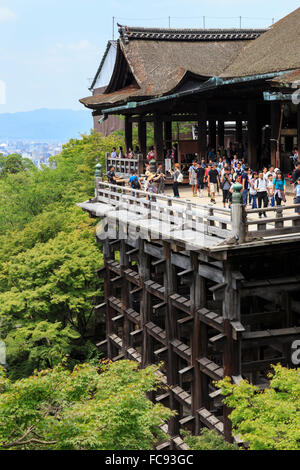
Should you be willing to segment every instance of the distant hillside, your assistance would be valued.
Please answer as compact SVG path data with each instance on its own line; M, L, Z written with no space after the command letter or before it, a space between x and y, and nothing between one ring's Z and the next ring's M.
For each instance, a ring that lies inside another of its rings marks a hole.
M87 110L81 110L77 111L71 110L62 110L40 109L34 111L4 114L0 114L0 140L5 140L9 139L14 140L59 141L65 142L72 138L78 137L80 133L88 133L93 126L91 113Z

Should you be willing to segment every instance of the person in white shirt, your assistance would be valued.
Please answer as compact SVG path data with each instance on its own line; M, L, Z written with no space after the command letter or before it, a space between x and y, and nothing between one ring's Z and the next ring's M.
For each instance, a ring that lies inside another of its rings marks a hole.
M116 149L114 146L111 153L111 158L117 158L117 154Z
M269 179L269 177L271 174L274 179L276 175L276 174L274 170L274 166L270 166L268 172L267 170L266 177L268 181Z
M257 192L257 198L258 206L259 210L262 206L262 202L264 206L264 208L268 207L268 197L267 182L264 176L264 174L262 170L259 174L259 178L257 179L255 184L255 188ZM261 211L260 210L259 215L260 219L261 218L263 214L265 218L267 216L265 211Z

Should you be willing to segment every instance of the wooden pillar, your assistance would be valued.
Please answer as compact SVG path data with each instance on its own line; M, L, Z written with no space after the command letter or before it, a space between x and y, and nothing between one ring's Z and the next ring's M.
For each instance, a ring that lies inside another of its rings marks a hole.
M196 252L191 252L191 259L194 272L194 279L191 288L191 314L194 318L192 337L192 363L194 376L192 386L192 413L195 419L195 434L199 434L200 430L200 425L199 418L196 411L203 406L208 407L208 385L207 376L201 373L200 368L198 363L198 359L206 355L207 341L207 326L201 322L197 313L197 310L205 306L206 302L206 284L205 279L198 274L198 266L199 268L198 256Z
M139 117L138 126L138 144L141 152L143 156L143 158L146 158L147 152L147 125L146 121L143 121L142 116Z
M240 357L240 343L233 340L233 329L230 321L240 321L240 297L237 289L233 287L233 281L232 272L234 271L234 267L227 261L224 265L224 276L226 284L224 298L222 307L224 322L224 332L226 336L225 345L223 356L223 361L224 377L229 376L237 376L241 374L240 365L241 364ZM227 406L223 406L224 426L224 432L225 438L228 442L232 442L232 427L231 422L228 417L231 411Z
M105 272L104 285L104 296L106 304L106 328L107 350L107 354L109 359L113 359L112 344L110 338L111 333L112 335L112 323L113 311L108 301L108 300L111 295L110 271L108 267L107 263L111 258L111 251L108 238L103 243L103 252Z
M129 283L126 278L124 274L124 270L128 267L128 257L126 254L126 244L124 239L120 239L120 262L121 276L123 277L122 281L121 292L121 298L122 312L124 316L123 327L123 335L122 339L124 356L127 357L127 350L130 345L130 323L127 316L126 311L129 306Z
M128 152L129 148L132 148L132 123L130 120L130 116L125 115L125 151Z
M139 253L139 274L141 279L141 283L140 287L143 289L142 294L142 299L140 303L140 308L141 324L143 331L142 354L142 367L146 367L152 363L152 340L145 327L145 324L150 321L151 317L151 297L150 293L146 289L144 283L150 279L150 257L146 252L145 254L144 245L145 241L139 237L138 241Z
M201 159L205 159L206 161L207 153L207 103L205 102L200 102L199 104L198 125L198 141L197 150L198 158Z
M238 143L242 143L243 141L243 131L242 120L237 120L236 123L236 142Z
M257 147L258 143L257 134L257 124L256 119L257 121L256 103L250 100L248 103L248 163L251 169L256 169L257 165Z
M218 123L218 142L220 146L224 146L224 141L225 129L225 125L223 120L219 120Z
M171 149L172 145L172 121L165 121L164 124L164 130L165 144L166 150Z
M157 162L162 162L163 158L163 122L161 116L155 112L154 117L154 148Z
M174 266L171 261L171 246L168 242L163 242L165 263L166 265L164 279L166 310L166 317L165 324L168 352L168 360L167 375L168 385L177 385L178 383L177 377L178 369L178 358L176 352L175 354L171 343L177 336L177 325L176 312L173 307L170 295L176 291L176 271ZM172 436L178 435L179 429L178 415L177 417L171 418L169 422L169 434ZM179 411L179 405L170 389L170 398L169 405L172 410Z
M271 159L271 163L275 168L276 166L276 162L277 142L279 132L280 120L280 103L278 102L271 102L270 106L271 130L271 138L270 147Z
M216 121L209 120L209 147L212 148L216 149Z

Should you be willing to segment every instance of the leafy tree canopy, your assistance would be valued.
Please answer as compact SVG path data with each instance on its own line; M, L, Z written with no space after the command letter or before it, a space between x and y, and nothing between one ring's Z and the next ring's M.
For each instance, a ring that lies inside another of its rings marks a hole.
M146 398L146 393L161 386L156 373L159 367L153 366L140 370L138 364L128 361L121 361L114 363L102 363L100 368L87 364L76 366L72 372L61 366L39 372L28 378L12 382L2 373L0 377L0 449L104 450L142 450L153 449L158 441L166 437L159 426L173 415L172 411L159 404L154 404Z
M228 377L217 384L225 396L224 401L229 407L233 409L230 416L235 434L240 436L244 442L249 443L251 450L300 450L300 405L299 401L300 393L300 369L289 369L285 368L280 365L275 365L273 374L270 374L270 388L260 391L257 387L250 384L244 380L238 385L233 385Z
M215 431L206 428L202 428L200 436L194 436L187 432L182 432L185 442L191 450L238 450L238 447L236 445L226 442L224 438Z
M24 171L28 170L33 171L35 170L35 166L31 160L27 158L22 158L22 156L18 154L11 154L7 156L0 155L0 176L4 176L8 174L15 174Z

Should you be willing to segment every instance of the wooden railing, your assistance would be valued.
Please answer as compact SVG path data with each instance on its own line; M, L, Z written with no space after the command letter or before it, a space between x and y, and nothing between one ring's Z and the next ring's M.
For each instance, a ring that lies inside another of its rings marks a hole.
M135 154L133 158L123 158L115 157L117 158L112 158L109 153L105 153L106 169L106 173L112 165L115 167L115 172L118 177L124 177L128 178L134 170L139 174L143 173L143 167L144 163L142 154Z
M293 205L270 207L263 209L251 209L247 211L247 217L244 222L245 240L250 240L256 237L264 237L279 236L297 233L300 233L300 216L295 212L295 208L300 207L300 203L296 205ZM266 218L263 214L260 219L259 214L266 213Z
M96 184L96 193L97 201L101 203L106 203L116 208L125 209L130 212L137 215L141 215L145 218L159 220L163 224L170 224L171 228L186 229L194 230L200 233L225 239L232 235L231 211L229 209L219 208L214 206L200 205L184 199L178 199L160 194L154 194L139 190L135 190L131 188L117 185L113 185L99 181ZM134 220L134 215L132 215L132 220Z
M245 211L241 203L233 203L231 209L224 208L208 205L201 205L191 201L160 194L155 194L133 189L127 186L111 185L96 178L96 193L97 202L108 204L115 208L127 210L133 214L132 218L134 221L134 214L148 218L159 220L163 223L170 224L173 228L190 229L211 237L215 237L238 244L268 237L273 237L300 233L300 216L295 213L295 208L300 207L300 204L249 210ZM261 212L266 212L267 217L258 217ZM268 216L275 213L275 216Z

